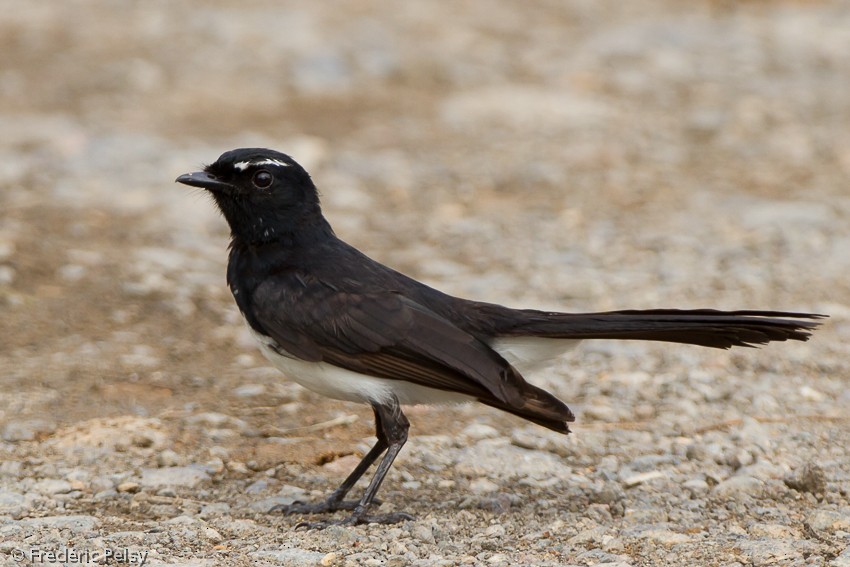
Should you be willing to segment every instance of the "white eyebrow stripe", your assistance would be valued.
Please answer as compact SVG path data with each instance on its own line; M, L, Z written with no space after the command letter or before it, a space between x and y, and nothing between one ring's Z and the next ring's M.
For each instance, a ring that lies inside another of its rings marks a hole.
M278 160L274 159L266 159L258 162L253 162L252 165L278 165L283 167L287 167L291 164Z
M234 163L234 168L243 171L251 166L272 165L277 165L283 167L287 167L291 164L275 159L269 158L258 161L243 161Z

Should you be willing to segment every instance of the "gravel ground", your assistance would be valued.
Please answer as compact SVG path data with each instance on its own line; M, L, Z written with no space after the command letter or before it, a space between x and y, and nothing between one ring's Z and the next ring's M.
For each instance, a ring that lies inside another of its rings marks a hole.
M597 2L307 3L262 1L124 3L74 0L46 3L0 0L0 446L0 564L142 563L153 565L850 565L850 389L850 192L850 11L846 2ZM256 351L223 283L227 229L206 198L171 181L229 148L259 144L288 152L309 168L323 193L326 213L340 235L378 259L454 294L518 306L578 310L663 307L769 308L827 313L832 316L811 342L718 352L685 346L607 342L587 343L531 380L555 392L578 411L574 434L566 438L484 407L410 408L411 440L383 487L383 510L406 510L418 520L394 526L293 530L301 518L266 514L270 505L322 495L340 481L371 443L371 411L359 406L318 398L269 369Z

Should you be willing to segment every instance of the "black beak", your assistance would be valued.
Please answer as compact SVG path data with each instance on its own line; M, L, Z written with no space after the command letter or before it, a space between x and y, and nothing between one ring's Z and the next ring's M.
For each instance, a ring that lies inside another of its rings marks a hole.
M198 187L212 191L228 191L233 189L232 185L223 181L208 173L201 171L186 174L179 176L175 181L189 186Z

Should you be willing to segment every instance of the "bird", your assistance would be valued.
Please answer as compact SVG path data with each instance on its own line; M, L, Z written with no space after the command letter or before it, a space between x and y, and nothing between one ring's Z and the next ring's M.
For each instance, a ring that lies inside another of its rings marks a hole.
M401 407L407 404L437 404L476 401L566 435L575 416L568 406L554 395L528 382L522 372L586 339L633 339L687 344L724 349L790 340L806 341L825 315L782 311L690 309L627 310L591 313L568 313L516 308L451 296L376 261L338 237L322 213L318 190L309 173L290 156L264 147L229 150L199 171L178 176L176 182L208 191L230 228L227 285L261 352L283 374L308 389L331 398L368 404L374 414L377 441L345 480L324 500L275 506L270 512L320 516L325 519L298 524L308 528L371 523L391 524L414 519L408 512L374 513L377 492L408 437L409 422ZM380 457L374 473L360 499L345 500L354 485ZM332 513L343 510L351 513L339 519Z

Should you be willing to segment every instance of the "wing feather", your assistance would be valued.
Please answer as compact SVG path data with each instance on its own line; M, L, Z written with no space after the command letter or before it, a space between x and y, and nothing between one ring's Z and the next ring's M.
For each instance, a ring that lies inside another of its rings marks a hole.
M310 361L325 361L355 371L384 378L408 381L433 388L458 391L479 397L493 397L504 405L522 406L522 394L527 385L521 375L495 351L484 343L433 312L397 293L355 293L336 290L301 276L309 287L298 293L290 293L295 288L274 280L267 280L255 290L253 297L253 316L267 334L291 355ZM278 290L290 290L287 295Z

